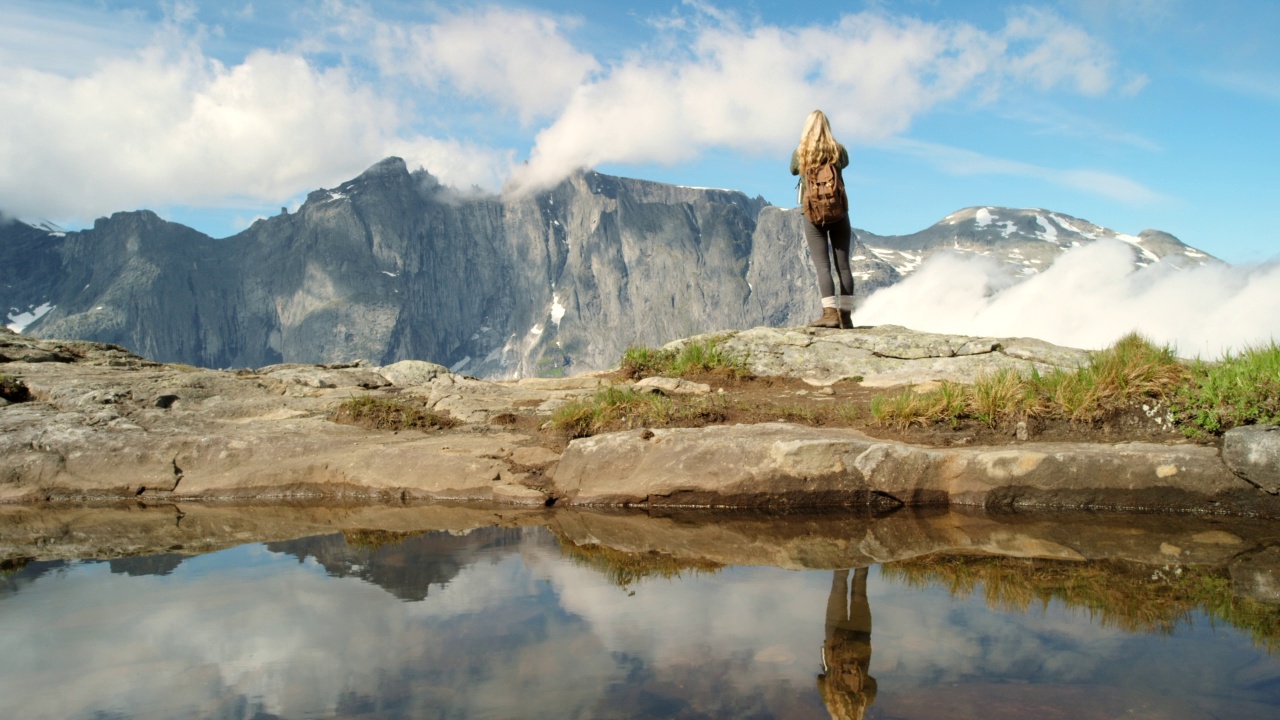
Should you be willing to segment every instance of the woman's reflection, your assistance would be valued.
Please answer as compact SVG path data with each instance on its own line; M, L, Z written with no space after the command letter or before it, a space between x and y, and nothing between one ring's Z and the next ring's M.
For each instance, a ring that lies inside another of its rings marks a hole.
M855 569L851 588L848 570L835 570L827 604L825 623L825 639L822 651L823 672L818 677L817 681L822 699L832 717L838 720L854 719L860 720L875 698L877 683L868 673L871 651L871 615L866 593L868 568Z

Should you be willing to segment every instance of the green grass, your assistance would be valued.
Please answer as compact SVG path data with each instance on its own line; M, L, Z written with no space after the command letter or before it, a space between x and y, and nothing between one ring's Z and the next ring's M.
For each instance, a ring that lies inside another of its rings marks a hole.
M14 403L26 402L32 399L29 389L21 379L0 373L0 397L9 402Z
M1190 381L1178 389L1173 398L1175 419L1188 435L1220 434L1233 427L1251 424L1280 424L1280 347L1273 341L1267 344L1249 348L1238 354L1228 353L1221 361L1214 363L1197 361L1190 364Z
M634 346L627 349L622 358L620 367L623 374L633 379L655 376L680 377L709 373L722 373L730 376L743 378L751 375L744 360L725 351L717 340L686 343L679 351Z
M872 398L871 415L876 424L901 428L945 422L954 426L965 420L973 420L993 428L1031 417L1040 417L1092 423L1105 420L1135 403L1169 398L1187 383L1193 372L1176 357L1168 346L1157 346L1136 333L1123 337L1111 347L1093 354L1088 365L1071 371L1058 370L1043 376L1033 371L1027 376L1009 368L981 376L971 385L945 382L938 388L921 393L907 389L896 394Z
M362 427L367 429L388 430L418 429L423 431L452 428L460 424L455 420L447 416L427 410L419 403L407 400L392 398L384 398L367 395L351 398L340 405L329 418L334 422Z
M608 431L637 427L663 427L698 421L715 421L724 417L722 402L717 396L688 399L674 399L658 394L638 393L628 388L606 387L587 399L569 402L554 411L551 421L551 427L571 438L586 437Z

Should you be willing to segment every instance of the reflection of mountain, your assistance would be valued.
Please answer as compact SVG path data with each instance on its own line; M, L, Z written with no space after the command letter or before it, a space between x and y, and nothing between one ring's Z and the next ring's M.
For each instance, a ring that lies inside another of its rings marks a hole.
M46 574L65 568L73 564L65 560L47 561L40 561L25 559L4 560L0 565L0 597L16 593Z
M185 560L186 556L171 553L154 556L119 558L108 561L112 573L132 576L153 575L169 575Z
M329 535L266 544L270 551L296 556L300 562L311 556L333 577L356 577L377 585L401 600L414 601L426 599L431 585L443 587L482 554L491 549L518 546L524 533L519 529L488 527L457 535L447 532L434 532L416 535L387 533L371 534L355 532L344 535Z

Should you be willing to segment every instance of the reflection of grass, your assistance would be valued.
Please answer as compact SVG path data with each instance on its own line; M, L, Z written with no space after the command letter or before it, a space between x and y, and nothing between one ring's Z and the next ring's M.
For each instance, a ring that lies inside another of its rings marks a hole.
M31 558L14 558L12 559L0 560L0 577L4 577L15 574L22 570L31 562Z
M385 547L399 544L410 538L423 534L425 531L404 532L372 529L349 529L342 532L344 539L349 546L356 547L367 550L377 550Z
M563 537L558 536L561 553L575 563L600 571L614 584L625 590L637 581L651 577L668 578L681 578L687 571L696 574L719 571L724 565L703 559L679 559L667 554L651 551L640 553L631 553L596 544L578 545Z
M1178 626L1189 623L1192 611L1201 610L1213 623L1223 622L1246 633L1270 652L1280 651L1280 607L1232 595L1230 580L1223 573L1195 567L1169 566L1161 568L1117 561L1076 562L936 555L882 566L882 575L913 588L939 584L958 597L975 594L981 585L985 601L994 608L1024 612L1037 603L1042 609L1055 599L1072 608L1082 608L1104 625L1130 632L1170 633Z

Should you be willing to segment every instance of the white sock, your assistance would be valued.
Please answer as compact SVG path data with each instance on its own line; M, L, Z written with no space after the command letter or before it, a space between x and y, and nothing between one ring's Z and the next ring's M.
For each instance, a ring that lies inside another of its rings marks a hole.
M821 303L823 308L832 308L834 309L838 307L837 302L837 296L829 296L821 298Z

